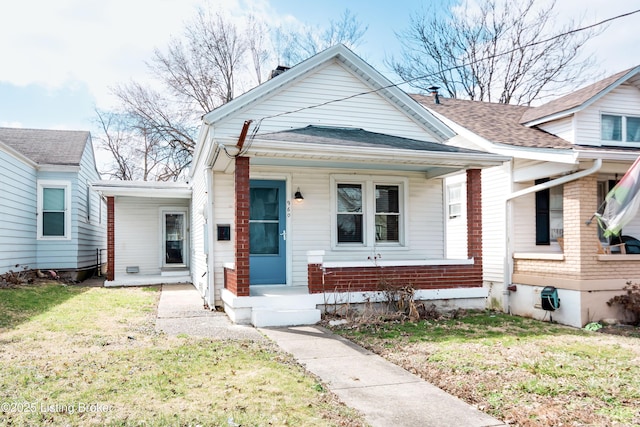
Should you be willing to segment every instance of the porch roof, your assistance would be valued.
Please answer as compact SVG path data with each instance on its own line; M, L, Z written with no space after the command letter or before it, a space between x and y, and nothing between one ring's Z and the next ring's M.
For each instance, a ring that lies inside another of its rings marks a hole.
M256 135L253 139L244 144L249 147L242 154L251 157L251 164L259 165L317 167L411 171L425 172L428 178L437 177L467 169L497 166L508 160L508 157L436 143L367 131L359 128L317 126L306 127ZM217 158L224 163L213 166L218 170L226 169L229 162L227 155Z
M267 141L282 141L351 147L370 147L425 151L456 153L479 153L481 152L436 143L406 138L385 134L367 131L360 128L352 128L309 125L303 128L293 129L259 135L256 139Z
M142 197L165 198L182 198L187 199L191 198L191 188L188 183L180 182L133 181L102 180L92 183L92 188L105 196L125 196Z

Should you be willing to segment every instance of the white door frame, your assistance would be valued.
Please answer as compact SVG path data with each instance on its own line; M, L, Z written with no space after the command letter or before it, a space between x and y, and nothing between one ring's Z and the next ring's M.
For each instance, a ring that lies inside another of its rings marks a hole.
M163 268L187 268L189 264L189 243L190 239L189 232L190 231L188 209L187 207L161 207L159 212L160 230L160 266ZM183 263L166 263L166 221L165 219L167 214L181 214L184 216L183 227L183 233L182 237L183 245L182 252L183 250Z

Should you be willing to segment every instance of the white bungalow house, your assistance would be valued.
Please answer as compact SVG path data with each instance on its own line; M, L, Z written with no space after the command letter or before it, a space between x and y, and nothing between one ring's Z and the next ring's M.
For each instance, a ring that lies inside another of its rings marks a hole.
M191 174L193 186L194 282L212 304L220 301L233 321L258 325L318 321L322 305L380 299L386 286L411 286L420 300L448 300L464 306L485 307L486 291L478 280L481 268L478 177L481 168L501 164L505 157L442 145L454 133L344 46L338 45L317 55L204 116ZM467 170L471 194L468 251L453 257L447 256L444 228L443 176Z
M91 183L99 179L89 132L83 131L44 130L11 128L0 128L0 213L0 274L27 269L55 270L80 279L94 271L101 262L101 254L106 248L106 216L105 205L97 193L91 190Z
M415 289L417 299L438 301L455 306L483 308L489 292L482 286L481 215L480 169L501 165L507 157L442 144L455 135L453 131L343 45L337 45L276 76L204 116L188 184L175 188L140 189L130 185L99 183L98 188L107 198L114 229L109 234L110 283L121 284L153 277L158 280L171 268L169 249L176 213L181 219L180 268L188 269L191 282L199 289L208 307L221 306L234 322L261 326L317 323L324 305L383 300L385 288L406 286ZM468 243L462 253L446 253L444 176L462 172L467 175Z
M433 96L413 96L457 133L449 142L453 145L511 157L512 161L482 171L483 205L483 279L486 288L490 290L490 305L518 315L556 321L577 327L603 319L624 319L624 314L606 302L621 292L627 282L640 283L640 256L629 240L640 237L640 216L621 231L627 241L624 254L604 238L592 216L601 206L605 196L640 154L640 66L609 77L541 106L529 107L440 98L437 105ZM556 310L545 310L542 301L546 286L554 287L561 303ZM464 198L464 175L448 179L449 193ZM455 223L465 217L461 216L448 218L449 229L460 229ZM449 245L462 246L466 242L459 240Z

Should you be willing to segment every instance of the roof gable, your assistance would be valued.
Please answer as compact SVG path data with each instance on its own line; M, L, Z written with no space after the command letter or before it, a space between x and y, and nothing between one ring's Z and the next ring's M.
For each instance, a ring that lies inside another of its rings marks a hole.
M630 81L640 88L640 65L618 73L578 90L537 107L528 108L521 117L520 122L528 126L534 126L534 125L564 117L581 110L587 107L618 86L626 81Z
M0 142L11 148L39 165L56 165L79 166L86 146L90 138L90 133L86 131L49 130L14 128L0 128Z
M376 92L417 120L422 122L426 128L443 140L454 135L447 127L428 112L418 106L409 96L363 60L342 44L338 44L319 53L245 93L227 103L204 115L203 120L205 125L219 121L225 117L245 108L256 101L284 88L305 77L322 67L333 61L338 61L351 70L372 88L366 93ZM334 98L333 103L341 100ZM353 95L345 98L353 98Z
M198 165L202 159L206 159L211 147L211 138L238 138L243 122L253 120L252 133L256 132L255 128L259 126L261 132L266 133L280 130L303 127L310 124L320 124L330 126L369 127L363 123L363 114L382 114L380 107L385 103L389 116L389 127L377 119L369 122L374 124L374 131L384 131L395 126L403 136L443 141L453 136L454 132L364 61L343 45L336 45L306 60L203 116L203 122L194 157L194 165ZM333 73L342 73L344 81L336 83L330 79L320 83L319 75L329 76ZM302 86L307 86L310 90L302 91ZM406 121L406 125L399 125L400 120Z

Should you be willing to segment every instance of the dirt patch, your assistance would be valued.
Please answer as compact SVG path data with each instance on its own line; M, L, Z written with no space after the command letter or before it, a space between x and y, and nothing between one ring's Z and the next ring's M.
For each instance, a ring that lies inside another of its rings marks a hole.
M601 328L597 332L605 334L621 336L636 338L640 339L640 326L628 325L609 325ZM637 343L640 345L640 342Z

